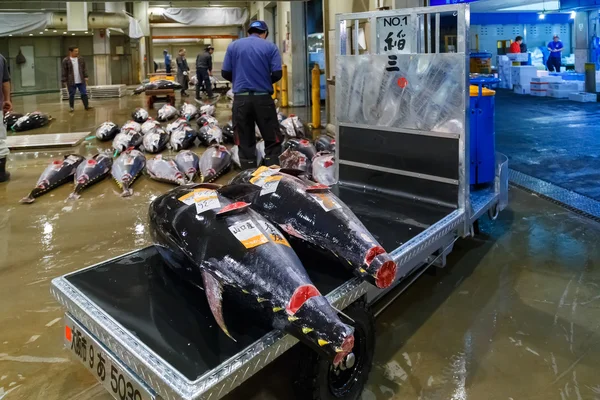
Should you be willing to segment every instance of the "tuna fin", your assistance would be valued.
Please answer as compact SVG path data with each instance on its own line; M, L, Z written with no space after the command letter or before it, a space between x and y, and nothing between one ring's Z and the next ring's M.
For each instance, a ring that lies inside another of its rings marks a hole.
M304 175L308 175L306 174L308 173L302 170L294 169L282 169L278 172L283 173L297 177Z
M236 184L234 185L229 185L222 187L219 191L220 194L232 200L236 201L242 199L247 199L261 190L261 188L256 186L252 184Z
M237 202L224 207L219 211L218 210L217 215L218 217L222 217L230 215L244 212L251 206L249 203L241 202Z
M222 185L206 183L199 183L201 184L196 184L193 186L189 188L193 189L202 188L214 190L218 190L222 188Z
M230 334L223 318L222 301L223 288L220 282L210 273L203 269L202 275L206 296L212 313L217 323L224 333L233 340L236 341Z
M123 191L121 195L121 197L131 197L133 194L133 190L129 187L127 187L123 186Z

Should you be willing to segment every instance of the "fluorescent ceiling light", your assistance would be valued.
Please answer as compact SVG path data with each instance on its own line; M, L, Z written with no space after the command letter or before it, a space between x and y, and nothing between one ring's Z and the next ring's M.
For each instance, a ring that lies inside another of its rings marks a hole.
M540 13L539 15L539 19L542 20L544 20L546 16L544 13Z
M576 17L576 11L572 11L570 14L570 19L575 19Z

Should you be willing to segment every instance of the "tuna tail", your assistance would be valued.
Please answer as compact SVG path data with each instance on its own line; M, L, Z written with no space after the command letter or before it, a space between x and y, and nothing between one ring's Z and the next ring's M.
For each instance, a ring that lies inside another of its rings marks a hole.
M123 193L122 191L121 197L130 197L133 195L133 191L129 186L128 184L123 184Z
M73 200L78 200L81 196L77 191L75 191L69 195L67 199L68 200L75 201Z
M223 317L222 302L223 288L220 282L210 273L205 270L202 271L202 275L206 296L212 313L217 323L224 333L233 340L236 341L229 332Z
M35 201L34 192L32 191L28 196L21 199L20 202L22 204L30 204L34 202Z

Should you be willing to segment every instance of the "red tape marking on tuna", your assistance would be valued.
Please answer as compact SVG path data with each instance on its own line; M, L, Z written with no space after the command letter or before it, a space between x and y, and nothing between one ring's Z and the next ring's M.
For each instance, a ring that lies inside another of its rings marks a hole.
M397 266L395 262L391 261L386 261L382 266L376 273L375 282L377 287L382 289L390 287L393 283L396 277L397 270Z
M343 351L337 354L333 362L334 366L336 366L340 364L344 359L352 350L354 346L354 342L355 340L353 334L352 336L348 336L344 341L341 347Z
M381 246L375 246L370 249L367 253L365 257L365 264L369 267L375 258L375 257L386 252Z
M407 87L408 86L408 82L406 78L402 77L403 78L399 78L397 82L398 86L403 89Z
M302 306L306 301L313 297L317 297L321 295L318 290L314 285L305 285L296 289L290 300L286 310L290 315L294 315Z
M241 202L237 202L229 205L221 209L221 210L216 214L220 216L224 215L229 214L235 211L240 211L240 212L247 209L250 205L249 203Z
M305 191L308 193L315 193L324 192L330 190L330 187L326 185L321 184L317 184L306 188Z

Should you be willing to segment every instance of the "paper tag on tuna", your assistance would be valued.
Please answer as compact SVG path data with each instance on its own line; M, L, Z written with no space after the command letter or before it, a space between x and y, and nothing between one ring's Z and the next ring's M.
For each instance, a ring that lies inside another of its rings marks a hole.
M310 195L317 201L326 212L332 211L333 210L342 208L340 204L333 199L332 196L326 193L311 193Z
M273 193L276 191L279 184L283 177L280 175L278 176L268 176L264 178L264 184L262 185L262 189L260 193L260 197L261 196Z
M187 153L183 155L183 158L185 162L192 162L193 160L193 156L191 154Z
M261 177L270 176L279 173L280 169L276 168L271 168L264 166L262 166L256 170L252 175L254 177L263 176Z
M127 165L133 165L135 160L135 158L130 156L127 156L124 161L124 164Z
M271 225L265 221L260 221L260 224L263 229L267 232L271 240L277 244L280 244L289 247L291 247L289 243L281 233Z
M222 208L221 207L216 191L204 191L203 193L194 195L194 198L197 214L200 214L210 210Z
M197 189L177 199L187 205L195 204L198 200L209 197L217 197L217 193L213 190L207 189Z
M80 160L76 157L71 155L64 159L64 163L70 165L72 165L76 163L76 162Z
M247 220L233 225L228 228L236 238L243 244L245 248L250 249L254 248L269 242L267 238L257 227L251 220Z

